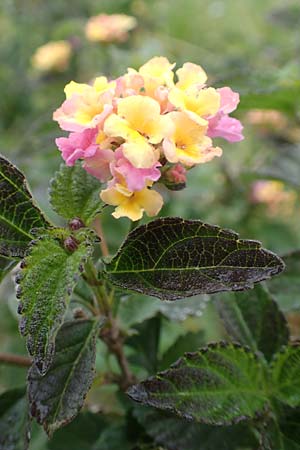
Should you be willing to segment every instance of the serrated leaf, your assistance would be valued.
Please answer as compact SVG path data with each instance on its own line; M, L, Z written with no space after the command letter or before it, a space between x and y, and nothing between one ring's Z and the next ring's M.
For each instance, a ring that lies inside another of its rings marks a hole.
M78 162L75 166L69 167L63 164L58 172L56 172L55 176L51 183L50 194L50 201L53 208L58 214L67 219L80 218L85 224L89 224L96 214L100 212L103 205L100 199L99 194L101 189L101 185L100 181L86 172Z
M79 276L81 267L92 251L92 234L84 230L75 236L80 241L77 249L72 253L65 249L62 242L53 236L43 236L37 240L31 251L24 261L23 268L20 273L20 290L21 300L20 309L22 313L22 318L20 324L20 332L27 337L27 345L29 353L33 356L36 364L42 374L46 372L51 362L54 352L55 337L62 323L70 296Z
M0 255L0 283L6 275L17 265L18 261L18 260L12 258L8 258Z
M286 320L269 292L260 285L256 285L253 290L244 293L226 294L221 294L217 296L215 303L217 309L221 317L228 335L233 340L248 346L254 351L260 350L269 361L273 356L282 346L287 344L289 339L289 332Z
M0 254L7 257L15 257L19 258L24 256L29 243L33 238L31 231L34 228L47 227L49 224L43 216L41 212L33 202L32 196L29 190L24 176L16 167L3 157L0 156Z
M211 425L226 425L239 422L253 417L264 410L268 401L264 386L265 377L264 368L257 359L256 355L245 348L232 344L220 344L211 345L194 353L187 353L167 370L136 385L128 389L128 395L134 400L143 404L172 412L183 418Z
M281 352L276 354L271 366L272 386L272 392L275 397L282 402L292 407L300 406L300 379L299 375L300 371L300 346L296 345L288 345Z
M279 304L282 310L287 312L300 309L300 250L296 250L292 252L283 256L282 259L284 260L286 267L285 271L279 277L269 281L268 283L268 287L270 291L274 296L276 300Z
M188 421L167 413L163 412L147 407L139 407L134 409L134 415L150 437L154 439L156 443L164 445L169 450L240 450L254 448L257 443L247 426L243 424L234 425L229 427L211 426Z
M5 392L5 393L0 396L0 450L25 450L28 448L29 440L29 426L28 407L25 388L21 388Z
M255 282L261 281L283 271L284 265L280 258L271 252L262 248L260 242L247 240L241 240L235 232L227 230L195 220L186 220L179 218L162 218L136 228L130 233L117 254L106 267L106 273L109 280L114 284L120 287L152 295L164 300L174 300L199 294L236 290L243 290L251 288Z
M99 330L99 321L95 320L77 320L79 321L66 322L61 328L56 339L56 352L52 363L46 375L42 377L34 364L29 371L28 378L28 391L31 414L35 417L38 423L42 424L49 435L62 426L68 423L76 416L83 405L84 400L93 380L95 369L96 341Z

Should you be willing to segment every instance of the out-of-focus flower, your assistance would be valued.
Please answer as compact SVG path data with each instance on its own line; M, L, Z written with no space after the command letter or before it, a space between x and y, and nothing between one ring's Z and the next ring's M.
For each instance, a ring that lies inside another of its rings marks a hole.
M195 165L205 163L222 154L222 149L213 145L212 137L222 137L232 142L243 139L241 122L228 116L236 108L239 101L239 95L228 88L215 89L206 85L207 75L201 67L188 62L176 71L177 78L174 82L174 64L164 57L154 57L136 70L129 68L126 74L114 80L109 81L104 77L97 77L91 85L71 81L65 88L66 100L55 112L53 116L63 130L71 132L68 137L56 139L57 144L67 165L73 165L78 159L83 161L83 168L102 182L107 182L107 188L101 191L101 199L108 204L115 206L114 217L128 217L132 220L139 220L145 211L149 216L157 215L162 206L163 200L160 194L153 189L154 184L159 181L170 189L181 189L185 187L187 171Z
M110 15L104 14L99 14L101 15L94 16L89 19L86 25L85 32L87 39L93 42L125 42L128 38L128 32L133 29L137 26L137 22L135 18L124 14L114 14Z
M71 44L67 41L62 40L60 41L51 41L42 46L37 49L32 57L31 61L34 68L42 72L49 72L54 71L63 72L68 68L70 61L72 50Z
M252 125L257 126L263 131L267 132L271 130L282 130L286 128L288 124L287 117L281 112L277 110L268 109L254 109L247 112L246 117L247 122Z
M254 203L261 203L266 205L270 215L276 215L280 212L284 212L286 215L290 215L294 209L295 203L297 196L294 191L288 191L284 189L284 185L282 182L278 181L261 180L254 183L251 188L250 200Z

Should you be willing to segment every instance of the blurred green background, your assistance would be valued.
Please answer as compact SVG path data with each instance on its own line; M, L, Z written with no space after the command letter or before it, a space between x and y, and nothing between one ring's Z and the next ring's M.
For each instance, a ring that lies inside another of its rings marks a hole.
M1 0L0 5L0 100L0 148L2 153L16 164L26 174L33 193L41 206L53 220L59 221L49 207L47 193L49 181L62 161L54 140L63 134L52 120L52 113L64 100L63 88L70 79L85 82L101 74L116 78L129 67L137 68L153 56L162 55L178 65L190 61L201 65L209 75L209 82L216 87L228 86L240 92L241 102L236 115L244 124L245 140L238 144L218 143L224 150L224 156L189 172L187 189L179 192L168 192L162 188L166 203L161 215L179 215L186 218L196 218L236 230L242 237L261 240L264 246L281 254L300 247L300 201L300 5L298 0L98 0L50 0ZM90 42L85 35L85 26L88 18L101 13L124 13L135 17L138 24L124 43ZM0 339L2 351L25 353L24 344L17 331L16 303L11 280L8 276L0 290ZM67 40L71 45L73 51L66 71L41 71L32 66L32 57L38 47L56 40ZM105 211L103 220L110 247L114 251L123 239L129 226L127 219L111 220L110 211ZM23 370L0 366L0 391L23 383L25 375ZM208 339L215 337L216 319L213 311L208 308L200 322ZM41 449L40 444L33 444L32 449ZM255 184L262 180L269 180L263 184Z

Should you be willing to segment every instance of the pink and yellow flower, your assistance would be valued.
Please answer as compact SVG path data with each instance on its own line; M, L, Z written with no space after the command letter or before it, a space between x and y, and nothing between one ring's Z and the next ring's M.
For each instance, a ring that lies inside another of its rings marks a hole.
M99 14L101 15L94 16L89 19L86 25L85 32L87 39L93 42L125 42L128 38L128 32L133 29L137 26L137 22L135 18L124 14L114 14L110 15L104 14Z
M53 71L62 72L66 70L69 66L70 60L72 53L72 49L71 44L67 41L61 40L59 41L51 41L42 46L37 49L32 57L31 62L33 67L38 70L42 72L49 72Z

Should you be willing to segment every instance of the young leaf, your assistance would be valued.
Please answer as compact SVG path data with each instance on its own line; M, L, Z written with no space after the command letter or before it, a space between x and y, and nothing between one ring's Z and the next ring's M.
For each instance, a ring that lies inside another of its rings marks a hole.
M81 219L85 224L89 224L98 212L101 211L102 204L99 195L101 188L101 184L99 180L89 174L78 163L71 167L65 165L61 165L60 170L56 173L54 178L51 182L50 193L50 201L53 208L58 214L67 219L71 219L77 217Z
M131 232L117 254L106 267L107 278L114 284L121 287L152 295L164 300L174 300L199 294L235 290L244 290L252 287L254 283L265 279L277 274L283 270L284 265L280 258L271 252L262 248L260 242L247 240L240 240L235 232L214 226L195 220L186 220L179 218L161 218L153 221L146 225L138 227Z
M95 365L96 341L99 330L99 321L95 320L77 320L79 321L66 322L61 328L56 339L56 352L52 363L46 375L42 377L34 364L29 371L28 378L28 389L31 414L37 419L38 423L43 424L48 435L52 435L55 430L68 423L77 415L83 404L86 395L90 387L94 377Z
M46 227L49 225L39 209L34 205L32 196L29 190L24 176L16 167L3 157L0 156L0 254L7 257L15 257L19 258L24 256L29 243L33 238L30 230L34 228Z
M23 268L20 274L20 292L21 301L19 308L22 314L20 325L20 332L27 337L27 345L29 353L34 357L36 365L42 374L46 372L51 362L54 352L54 344L56 335L62 323L69 298L76 283L82 266L92 251L92 235L84 229L80 234L76 234L76 239L81 239L76 250L71 252L64 248L63 244L53 236L47 235L38 239L23 263Z
M256 285L253 290L244 293L232 294L222 294L217 296L215 303L217 309L223 321L226 330L229 336L234 340L244 345L248 345L253 351L261 351L269 361L273 354L277 352L282 346L287 344L289 339L289 332L286 320L271 295L260 285Z
M270 291L274 296L278 302L283 311L300 310L300 250L297 250L282 257L286 265L286 269L282 275L278 278L268 282L268 287Z
M300 406L300 379L299 375L300 369L300 346L296 345L289 345L282 350L281 352L276 354L272 363L271 368L273 395L282 402L292 407Z
M0 396L0 450L25 450L28 448L29 440L29 423L27 399L26 400L25 389L21 388L5 392L5 393Z
M265 377L264 368L258 361L256 356L246 348L233 344L226 344L221 343L212 345L193 353L187 353L167 370L159 373L155 376L129 388L128 395L135 401L164 410L170 411L184 418L206 424L215 425L227 425L251 418L264 411L268 401L264 386Z
M182 419L170 414L147 407L138 407L134 409L134 415L140 424L144 427L147 434L159 444L165 445L168 450L235 450L238 448L239 450L257 448L257 442L247 426L243 424L239 424L228 427L214 426L204 425Z

